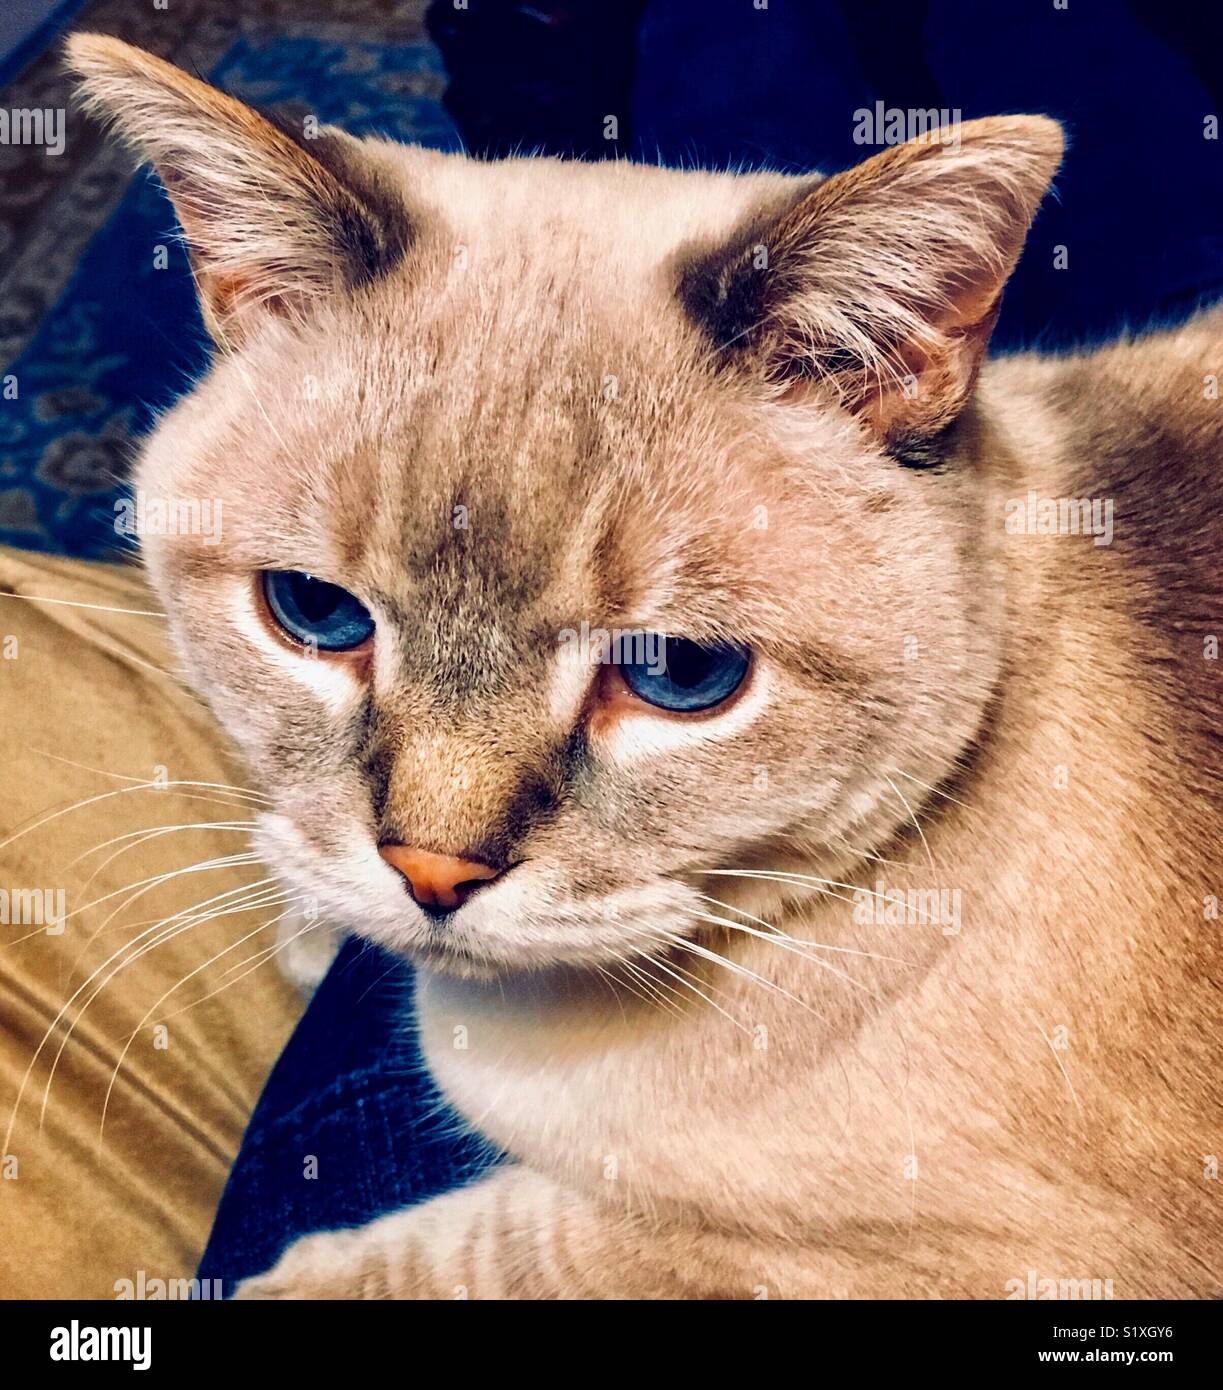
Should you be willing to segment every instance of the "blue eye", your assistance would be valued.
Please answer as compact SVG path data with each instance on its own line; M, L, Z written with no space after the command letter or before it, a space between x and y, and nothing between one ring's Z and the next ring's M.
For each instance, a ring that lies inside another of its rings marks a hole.
M656 649L662 659L654 662L625 662L620 665L620 672L629 688L643 700L665 710L688 713L710 709L726 699L742 684L750 663L750 653L744 648L730 644L702 645L683 638L659 638Z
M264 571L263 582L267 604L277 623L296 641L328 651L348 650L359 646L372 635L375 625L371 616L359 600L345 590L300 571Z

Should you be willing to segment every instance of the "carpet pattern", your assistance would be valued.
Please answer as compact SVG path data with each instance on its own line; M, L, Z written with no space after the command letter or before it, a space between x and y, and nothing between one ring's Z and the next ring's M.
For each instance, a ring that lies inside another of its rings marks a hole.
M133 171L130 156L70 108L69 84L61 69L59 37L0 94L0 108L69 108L63 154L18 145L0 146L0 542L27 548L115 559L129 544L115 532L115 511L139 438L153 419L207 367L209 352L172 210L151 173ZM438 54L423 33L424 0L248 0L240 7L213 0L178 0L164 12L121 0L96 0L78 10L66 28L112 32L201 75L238 97L298 121L307 112L358 134L380 134L444 148L457 148L458 137L440 102L445 80Z

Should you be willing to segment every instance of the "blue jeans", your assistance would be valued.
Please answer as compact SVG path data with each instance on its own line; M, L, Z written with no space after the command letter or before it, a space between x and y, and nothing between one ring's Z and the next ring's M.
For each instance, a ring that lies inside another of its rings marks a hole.
M310 1231L363 1224L383 1213L418 1202L472 1179L498 1159L494 1150L465 1131L461 1121L444 1103L424 1067L412 1028L410 969L377 947L350 937L342 949L273 1070L252 1117L240 1153L225 1189L198 1275L222 1280L227 1295L239 1279L265 1271L292 1240Z

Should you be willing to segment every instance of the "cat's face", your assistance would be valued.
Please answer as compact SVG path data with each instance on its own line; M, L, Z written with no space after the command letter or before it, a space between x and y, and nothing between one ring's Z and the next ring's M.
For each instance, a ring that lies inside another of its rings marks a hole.
M136 481L148 498L220 500L221 534L146 537L146 554L189 672L241 747L274 805L259 833L268 866L317 902L319 914L439 968L479 972L611 961L709 930L708 869L845 865L885 843L976 731L996 669L996 598L984 591L983 484L952 421L963 412L1000 289L1057 153L1046 122L981 123L973 157L938 174L951 152L880 157L877 185L855 173L825 184L521 161L496 166L331 140L308 156L186 78L101 39L74 52L96 98L118 116L171 102L179 134L171 152L132 116L129 130L151 146L191 237L211 322L231 346L207 380L163 422L147 447ZM380 847L467 860L490 871L455 911L424 911ZM930 254L875 276L861 245L922 192L937 210L942 183L952 184ZM262 234L246 182L264 178L283 215ZM195 143L180 133L203 102L211 121ZM967 180L987 222L963 227ZM235 216L210 223L218 198L235 200ZM291 574L342 587L347 601ZM936 454L947 468L906 467ZM609 652L599 633L627 633Z

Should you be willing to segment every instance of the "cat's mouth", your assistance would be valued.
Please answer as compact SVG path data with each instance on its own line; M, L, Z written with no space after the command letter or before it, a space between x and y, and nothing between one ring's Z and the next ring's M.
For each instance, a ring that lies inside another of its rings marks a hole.
M642 902L585 902L520 912L490 893L443 917L421 912L403 952L418 965L447 973L487 976L521 972L533 973L554 968L601 969L616 961L653 958L670 951L679 940L698 926L690 911L680 913L672 906L663 906L656 893L642 893Z
M397 853L395 846L377 846L356 822L346 831L333 826L326 849L313 849L304 829L291 816L271 811L260 815L256 846L262 858L324 924L365 937L424 969L460 976L489 978L556 967L604 967L618 959L656 956L681 934L690 934L700 901L692 888L667 877L637 881L602 893L577 892L564 865L540 858L518 860L498 872L473 873L470 861L437 863Z

